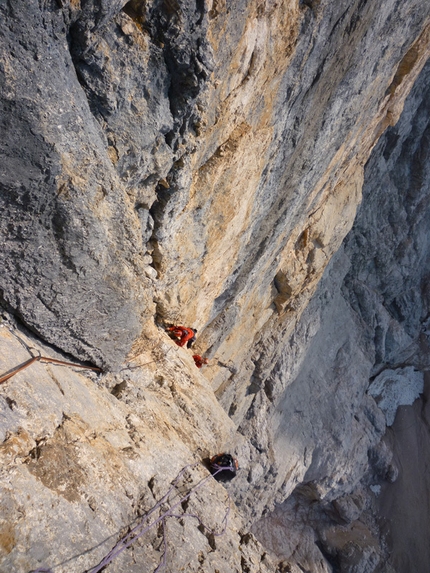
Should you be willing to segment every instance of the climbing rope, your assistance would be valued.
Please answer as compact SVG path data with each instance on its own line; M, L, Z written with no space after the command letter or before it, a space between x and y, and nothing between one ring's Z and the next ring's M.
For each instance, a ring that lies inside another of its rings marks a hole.
M17 366L0 377L0 384L5 382L21 371L25 369L35 362L48 363L59 365L91 370L99 372L103 372L101 368L64 361L48 357L42 356L39 350L37 350L38 354L37 356L33 356L34 347L29 346L14 330L11 326L6 326L6 328L26 350L30 354L31 358L25 362Z
M197 466L198 464L185 466L175 479L170 489L163 497L142 519L140 523L136 526L124 537L117 544L102 560L96 567L88 570L88 573L98 573L115 558L128 548L138 539L159 523L161 522L165 523L166 517L177 517L182 518L188 514L177 516L172 513L175 509L187 500L194 493L216 474L208 476L191 489L188 493L160 516L149 524L145 526L147 520L168 498L174 489L180 478L185 472L189 468ZM218 533L210 531L215 537L223 534L227 527L227 520L230 510L230 503L222 523L225 523L223 530ZM196 517L204 528L209 530L201 521L198 516L190 515L192 517ZM219 469L216 473L228 469L225 467ZM161 562L154 572L157 572L162 564ZM163 558L165 557L165 552Z
M161 522L163 534L163 554L160 562L153 573L157 573L166 563L167 546L166 537L166 518L171 517L179 519L190 517L198 520L199 524L213 536L219 536L225 533L228 523L228 518L230 511L230 497L228 494L228 507L221 524L225 526L218 532L209 529L202 521L198 515L188 513L178 514L172 513L176 508L188 500L190 496L203 486L207 481L221 472L226 471L235 472L237 468L230 466L224 466L212 465L213 472L189 490L187 494L161 515L147 525L149 517L166 502L180 479L187 469L195 467L200 464L196 463L184 467L174 480L170 489L156 504L148 513L143 516L138 524L116 544L114 548L94 567L89 569L84 573L98 573L147 532ZM0 377L0 384L5 382L35 362L48 363L91 370L101 372L100 368L63 361L43 356L39 352L38 356L33 356L28 360ZM41 567L30 572L32 573L54 573L52 568ZM146 364L126 367L125 369L135 369L157 361L157 359ZM18 337L18 338L31 355L31 348Z
M32 358L20 365L19 365L7 373L0 377L0 384L2 384L21 371L25 369L35 362L49 363L66 366L92 370L100 372L102 371L100 368L77 364L69 362L63 361L48 357L44 357L39 354L38 356L33 356Z
M187 494L182 497L158 517L148 524L148 520L168 499L177 486L178 482L187 470L195 467L200 464L196 463L184 467L176 477L167 493L156 503L154 507L141 518L138 524L125 535L97 565L85 571L85 573L98 573L151 529L160 523L162 524L163 538L163 554L160 562L153 573L157 573L166 563L167 546L166 535L166 518L171 517L179 519L186 517L191 517L197 519L200 525L207 530L210 535L216 536L220 536L224 534L228 525L228 518L230 511L230 497L228 493L228 507L221 523L222 529L219 531L212 530L204 524L198 515L189 513L177 514L173 513L175 509L189 499L191 495L201 488L212 478L217 474L225 470L232 471L233 468L227 466L221 467L213 474L207 476L189 490ZM29 573L53 573L53 570L49 568L39 568Z

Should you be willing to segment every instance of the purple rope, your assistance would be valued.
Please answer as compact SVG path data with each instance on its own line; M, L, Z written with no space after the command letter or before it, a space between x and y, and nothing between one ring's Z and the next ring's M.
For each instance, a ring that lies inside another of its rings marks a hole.
M208 476L195 486L183 497L164 513L148 525L142 529L143 526L148 517L166 500L174 489L179 479L188 468L196 466L200 464L195 464L186 466L178 475L173 482L172 486L162 499L144 516L142 521L123 538L116 545L102 560L97 566L88 570L88 573L98 573L115 558L117 557L137 540L153 527L161 521L164 522L165 518L171 516L174 509L175 509L185 501L196 491L202 487L209 479L225 469L230 469L230 467L220 467L215 473ZM154 572L155 573L159 569L160 564Z
M220 471L227 470L234 472L236 472L236 467L235 469L232 465L226 466L221 466L215 463L211 464L211 467L217 470L216 473L219 473ZM214 475L216 474L211 474Z
M219 536L225 533L228 523L227 519L230 512L230 503L226 513L221 523L225 523L223 530L218 533L207 528L198 516L193 514L174 515L173 511L206 483L210 479L222 471L227 470L234 471L234 467L213 465L216 470L214 474L211 474L202 480L195 486L183 497L154 521L143 527L149 518L168 498L174 489L180 479L187 469L195 467L199 465L199 463L194 464L185 466L175 478L170 489L155 505L150 511L143 516L141 522L132 529L127 535L122 538L102 560L98 565L87 570L87 573L98 573L114 559L133 544L133 543L161 521L163 526L163 542L164 550L161 562L153 572L157 573L166 563L167 546L165 533L166 521L166 517L175 517L177 518L190 517L196 518L202 526L215 536ZM31 573L53 573L52 569L43 567L32 571ZM228 496L228 501L230 502L230 496Z
M164 515L144 529L144 531L139 533L139 531L142 527L144 523L160 506L169 496L174 489L178 481L188 468L193 467L199 464L193 464L192 466L188 465L184 467L175 479L171 487L168 491L145 516L143 516L142 521L136 526L124 537L116 545L95 568L88 570L88 573L96 573L98 572L133 543L135 539L139 537L164 517ZM136 536L132 537L134 533Z

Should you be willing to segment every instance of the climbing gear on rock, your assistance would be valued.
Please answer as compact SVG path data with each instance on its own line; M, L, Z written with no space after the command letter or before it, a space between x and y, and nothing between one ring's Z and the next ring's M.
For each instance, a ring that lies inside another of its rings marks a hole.
M184 467L173 481L172 485L165 495L155 504L155 506L144 515L139 518L139 523L126 534L96 566L88 568L86 573L98 573L105 569L105 567L136 541L151 529L161 523L163 532L163 545L164 549L161 561L154 571L156 573L166 564L167 545L166 540L166 531L165 526L167 518L172 517L182 520L185 517L191 517L195 519L199 522L199 527L207 531L211 536L216 537L224 534L228 525L228 518L230 511L230 497L227 493L227 509L221 523L221 531L213 530L206 526L198 515L185 512L178 514L174 513L175 510L180 508L191 496L194 493L207 483L214 475L210 475L202 479L196 484L190 488L186 494L182 496L166 510L163 506L169 502L169 498L173 492L179 493L177 487L180 479L184 474L188 470L196 467L201 464L197 463ZM42 567L31 572L32 573L53 573L51 569ZM157 518L153 515L156 511L161 509L162 513ZM149 520L152 515L152 521Z
M236 473L239 469L239 465L237 459L233 458L232 454L225 453L221 453L216 455L211 458L209 463L211 472L215 479L222 482L232 480L236 475Z
M203 365L208 364L208 359L206 358L204 358L199 355L193 355L193 357L196 367L200 369Z
M39 354L38 356L34 356L30 359L22 364L16 367L11 371L0 377L0 384L6 381L19 372L23 370L29 366L33 363L37 361L44 363L48 363L91 370L99 372L102 372L101 368L67 362L47 357L42 356Z
M187 343L187 347L190 348L192 344L195 340L195 334L197 330L190 328L178 325L173 325L165 329L174 337L175 341L178 346L183 347Z

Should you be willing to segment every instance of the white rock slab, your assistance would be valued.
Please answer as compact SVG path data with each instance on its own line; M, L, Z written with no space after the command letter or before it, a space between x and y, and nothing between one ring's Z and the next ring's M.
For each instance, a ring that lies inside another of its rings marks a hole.
M377 402L379 407L384 413L386 418L387 426L391 426L394 422L396 412L398 407L402 405L412 405L423 391L424 383L423 373L416 370L411 366L408 367L384 371L376 377L369 387L368 394L374 397Z

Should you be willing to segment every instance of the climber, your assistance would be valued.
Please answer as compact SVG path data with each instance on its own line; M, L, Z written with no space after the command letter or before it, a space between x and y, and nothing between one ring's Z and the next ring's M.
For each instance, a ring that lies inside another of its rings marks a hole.
M190 348L195 340L195 335L197 331L196 329L180 326L173 325L165 329L171 333L176 340L175 341L178 346L183 347L187 342L187 348Z
M196 367L200 369L204 364L208 364L208 360L207 358L203 358L199 355L193 355L193 358L195 362Z
M229 481L233 479L236 475L236 473L239 469L239 465L237 459L233 458L230 454L226 453L222 453L214 456L210 459L209 463L210 471L214 476L217 481Z
M195 342L196 338L197 329L192 328L192 329L194 333L193 337L189 340L187 342L187 348L191 348L192 344Z

